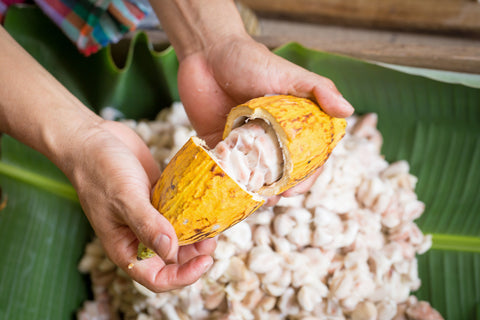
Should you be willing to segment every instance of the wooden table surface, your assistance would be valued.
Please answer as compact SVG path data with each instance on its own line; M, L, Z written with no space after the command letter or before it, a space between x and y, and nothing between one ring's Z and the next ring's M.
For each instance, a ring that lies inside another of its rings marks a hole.
M341 54L367 60L418 67L452 71L480 74L480 40L463 37L459 37L435 34L417 33L402 31L393 31L329 25L312 24L271 19L261 19L262 34L256 38L271 48L277 47L285 43L294 41L310 48Z
M452 71L480 74L480 0L358 0L354 1L342 0L242 0L242 3L254 12L260 27L260 33L254 37L272 49L289 42L297 42L309 48L341 54L362 59L402 65ZM154 43L161 44L169 43L165 33L160 30L150 30L146 32Z

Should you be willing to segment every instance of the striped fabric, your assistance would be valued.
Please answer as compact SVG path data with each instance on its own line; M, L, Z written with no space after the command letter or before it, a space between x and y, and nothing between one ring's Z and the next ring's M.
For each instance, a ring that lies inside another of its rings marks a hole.
M150 10L149 6L145 5L140 1L128 0L33 0L52 20L56 25L60 27L70 40L75 43L80 52L87 56L96 52L103 47L110 43L114 43L120 40L124 34L135 29L139 22ZM25 2L21 0L0 0L0 15L5 12L8 6L16 3Z
M4 22L3 21L4 16L8 7L15 4L19 3L23 3L26 1L24 0L0 0L0 23Z

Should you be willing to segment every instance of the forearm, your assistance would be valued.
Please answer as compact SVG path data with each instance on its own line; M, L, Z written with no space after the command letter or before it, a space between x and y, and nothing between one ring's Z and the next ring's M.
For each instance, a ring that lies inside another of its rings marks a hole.
M247 36L243 23L239 14L233 1L229 0L149 0L152 6L160 20L166 32L169 39L176 51L177 55L180 60L191 54L208 48L218 42L233 36Z
M0 28L0 131L8 134L25 144L43 153L63 169L73 155L72 147L81 139L80 133L85 131L88 126L95 126L101 119L88 109L65 88L39 64L19 45L10 36L1 26Z

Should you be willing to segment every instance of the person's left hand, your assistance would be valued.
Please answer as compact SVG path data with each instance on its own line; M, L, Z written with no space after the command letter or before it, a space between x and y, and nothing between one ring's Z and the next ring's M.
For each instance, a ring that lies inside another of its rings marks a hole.
M216 239L207 239L197 243L179 247L174 228L166 218L153 207L150 201L152 187L160 176L160 171L148 148L136 133L122 123L100 120L99 124L80 134L80 143L71 144L72 152L76 156L64 166L65 172L75 188L84 211L110 259L136 281L153 291L160 292L184 287L198 280L213 262L212 255L216 245ZM156 256L139 262L136 258L139 241L156 252Z
M353 107L344 99L331 80L306 70L274 54L264 46L256 42L248 36L236 36L216 43L210 47L186 56L180 62L178 78L179 93L188 115L197 133L211 148L220 141L228 113L231 108L250 99L270 94L286 94L309 98L317 101L323 111L332 116L339 117L347 117L353 113ZM311 186L320 173L319 169L306 180L284 193L284 197L306 192ZM275 199L270 199L269 204L275 203Z

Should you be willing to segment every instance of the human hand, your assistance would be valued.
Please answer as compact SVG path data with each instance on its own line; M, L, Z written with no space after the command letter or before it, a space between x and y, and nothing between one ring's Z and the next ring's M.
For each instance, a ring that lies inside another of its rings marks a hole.
M200 137L204 139L209 147L213 147L221 139L227 115L231 108L250 99L270 94L286 94L309 98L317 101L320 106L327 114L337 117L345 117L353 114L353 108L340 94L331 80L308 71L272 53L264 46L253 40L247 33L234 1L216 0L150 0L151 5L159 18L166 33L175 50L179 60L178 85L180 96L194 128ZM292 195L308 190L320 172L316 172L308 179L283 194ZM271 205L276 201L272 198Z
M196 244L179 248L177 238L172 226L150 203L151 188L160 175L158 168L145 144L133 131L120 123L104 121L77 99L37 62L0 26L0 47L2 51L0 62L0 123L0 130L44 154L67 175L75 188L84 211L111 260L137 281L153 291L164 291L184 286L196 281L212 262L210 255L215 249L215 240L210 239ZM135 261L139 240L154 250L159 256L140 262ZM32 83L28 91L17 84ZM129 263L134 263L134 268L128 269Z
M210 147L214 146L221 139L227 115L231 108L250 99L268 94L287 94L314 99L326 113L336 117L345 117L353 114L353 108L341 95L331 80L310 72L274 54L265 47L245 34L216 42L211 46L198 51L183 58L180 62L178 81L180 96L191 121L199 136L205 140ZM320 173L319 169L306 180L284 193L284 197L306 192L311 186ZM274 204L278 197L269 200L269 204Z
M110 259L136 281L153 291L159 292L179 288L195 282L209 267L213 261L211 256L216 246L215 240L208 239L198 243L180 247L173 226L150 204L150 198L152 186L160 175L159 169L145 144L132 130L120 123L105 121L88 133L79 147L78 158L65 170L77 191L82 207ZM137 247L140 241L156 252L158 256L140 261L136 261ZM133 267L128 267L133 262Z

